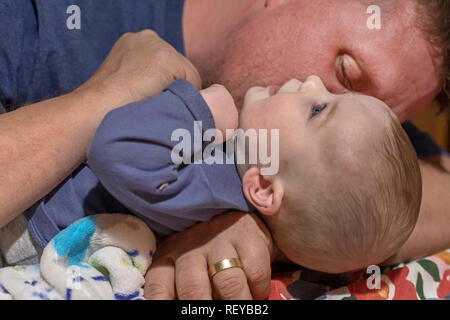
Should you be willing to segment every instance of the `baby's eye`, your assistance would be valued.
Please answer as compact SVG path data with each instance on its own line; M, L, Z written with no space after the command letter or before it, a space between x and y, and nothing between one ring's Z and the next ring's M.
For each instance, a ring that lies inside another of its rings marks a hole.
M313 105L311 113L311 118L316 116L317 115L325 109L327 105L326 104L324 105Z

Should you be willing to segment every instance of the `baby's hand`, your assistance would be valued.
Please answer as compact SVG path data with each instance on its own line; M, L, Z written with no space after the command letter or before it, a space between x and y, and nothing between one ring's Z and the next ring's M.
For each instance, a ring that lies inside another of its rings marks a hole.
M219 130L222 134L224 141L217 141L217 143L221 143L232 137L226 135L226 129L231 129L235 130L238 126L238 112L234 101L231 95L227 89L223 86L218 84L213 85L200 91L202 96L208 105L213 116L215 124L217 130Z

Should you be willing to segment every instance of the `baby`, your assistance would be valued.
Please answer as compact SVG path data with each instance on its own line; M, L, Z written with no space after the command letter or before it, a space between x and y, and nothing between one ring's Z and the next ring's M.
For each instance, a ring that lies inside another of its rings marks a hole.
M396 252L412 232L418 216L421 198L421 178L415 151L397 119L384 103L374 98L354 93L335 95L328 92L318 77L311 76L303 83L297 80L291 80L278 89L254 87L247 92L243 106L239 112L239 128L244 130L255 129L279 130L278 154L280 167L276 174L268 175L263 173L264 166L259 159L256 163L227 164L186 161L182 164L173 162L173 153L180 141L173 138L176 130L183 129L195 136L197 130L235 128L235 109L230 95L225 99L215 99L214 88L199 91L183 80L177 80L162 93L144 101L128 105L110 112L99 127L88 154L88 164L105 188L134 214L140 217L159 235L165 235L182 230L194 224L231 209L258 212L267 224L279 249L292 261L307 268L332 273L351 271L382 262ZM193 141L189 152L182 150L182 159L192 159L207 148L206 144ZM243 151L248 159L249 148L240 149L238 140L237 152ZM203 125L194 127L194 121Z
M247 94L239 123L241 128L280 128L280 172L273 177L261 177L258 166L247 167L243 176L243 189L247 198L261 214L268 225L279 248L290 260L311 269L334 273L359 269L368 265L382 262L398 250L413 230L418 215L421 198L421 178L416 156L407 136L394 115L384 103L374 98L358 94L333 95L327 91L319 78L312 76L304 83L294 80L284 85L275 96L270 96L268 90L252 89Z

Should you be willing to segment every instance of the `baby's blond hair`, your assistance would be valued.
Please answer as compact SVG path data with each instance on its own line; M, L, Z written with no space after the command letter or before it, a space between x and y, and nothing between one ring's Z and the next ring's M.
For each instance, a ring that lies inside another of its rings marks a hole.
M276 243L288 258L303 266L326 272L337 273L361 269L370 265L380 263L394 254L405 242L413 230L418 217L421 200L421 176L416 153L408 137L395 116L389 110L388 123L382 134L374 134L372 140L363 153L358 156L357 162L361 164L355 168L354 164L347 164L343 161L340 169L330 177L317 176L313 179L315 183L304 186L300 180L293 184L298 187L286 189L281 211L287 211L276 217L264 217L272 232Z

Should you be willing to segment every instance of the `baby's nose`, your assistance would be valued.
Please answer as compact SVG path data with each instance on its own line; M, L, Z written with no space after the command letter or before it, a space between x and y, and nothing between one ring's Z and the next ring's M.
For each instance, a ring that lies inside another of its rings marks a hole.
M315 75L310 75L306 80L301 86L300 88L300 92L304 92L309 90L324 89L325 89L325 87L322 81L319 77Z
M302 82L296 79L291 79L282 85L282 86L278 91L277 93L290 93L297 92L302 85Z

